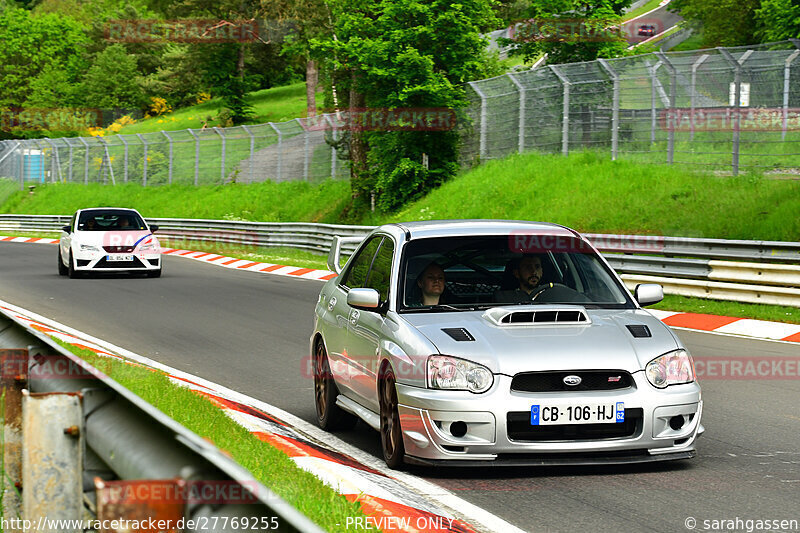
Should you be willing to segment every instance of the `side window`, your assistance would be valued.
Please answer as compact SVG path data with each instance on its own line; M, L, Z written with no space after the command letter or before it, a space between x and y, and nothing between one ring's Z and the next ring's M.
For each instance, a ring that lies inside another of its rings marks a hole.
M71 230L74 231L77 229L76 224L77 216L77 212L75 215L74 214L70 223Z
M391 275L392 260L394 253L393 241L389 238L385 238L373 262L365 287L372 288L378 291L380 295L380 299L383 303L388 299Z
M353 261L341 282L341 285L351 288L359 288L364 287L369 270L378 247L383 237L381 236L375 236L360 251Z

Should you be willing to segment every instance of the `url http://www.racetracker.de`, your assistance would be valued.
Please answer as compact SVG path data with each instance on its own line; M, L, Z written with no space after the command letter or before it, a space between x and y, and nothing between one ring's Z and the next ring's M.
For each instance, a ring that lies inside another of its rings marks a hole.
M151 518L138 520L116 519L77 520L51 519L44 516L34 520L15 518L0 518L0 525L3 531L20 531L24 533L34 532L39 533L53 533L65 531L83 531L87 530L102 531L145 531L149 533L164 533L174 531L208 531L235 530L252 531L275 530L279 528L278 517L200 517L193 519L183 518L172 520Z
M708 531L716 533L729 533L740 532L751 533L764 531L777 532L787 532L800 531L800 520L796 519L784 519L766 518L754 519L738 517L728 518L718 518L708 519L689 516L684 520L684 525L687 530L694 531Z

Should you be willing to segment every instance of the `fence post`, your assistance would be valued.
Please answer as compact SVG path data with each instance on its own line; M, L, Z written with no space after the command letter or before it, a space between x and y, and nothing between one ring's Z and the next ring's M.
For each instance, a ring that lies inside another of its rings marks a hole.
M734 69L734 106L735 112L733 134L732 165L732 172L734 176L738 175L739 167L739 159L740 137L741 115L740 111L741 103L741 76L742 64L753 50L749 50L743 54L738 62L725 48L717 47L718 50Z
M519 93L519 113L518 152L521 154L524 150L524 139L526 112L525 88L512 73L507 73L507 75L515 85Z
M88 184L89 166L89 148L88 144L83 137L78 137L78 139L84 146L85 150L84 161L85 167L84 176L84 180L85 184Z
M800 50L795 50L786 60L784 70L783 104L782 131L782 140L785 140L788 127L788 113L790 90L790 83L791 65L796 58L800 55ZM800 46L800 43L796 42L796 45Z
M191 134L195 141L195 162L194 181L194 185L198 187L199 179L199 160L200 142L198 136L194 133L192 129L188 129L189 133Z
M601 65L609 74L613 81L612 112L612 160L616 160L618 154L619 132L619 119L620 97L620 79L619 75L610 65L606 60L602 58L598 60Z
M659 51L654 53L670 72L670 83L669 110L667 114L668 134L667 159L668 164L673 164L674 160L674 146L676 111L677 74L676 69L668 59L664 53Z
M98 140L103 144L104 148L104 152L105 158L108 164L109 172L111 177L112 185L115 185L115 181L112 164L109 151L108 150L108 145L106 141L102 137L98 137ZM106 184L106 180L104 178L104 184Z
M160 131L166 138L168 142L169 148L168 173L168 184L172 184L173 170L173 143L171 138L166 131Z
M45 165L44 150L43 150L41 145L38 141L34 139L33 141L36 146L38 151L40 152L41 172L41 179L44 179L45 169Z
M562 154L567 156L569 152L569 120L570 98L570 91L571 83L559 67L553 65L548 66L559 79L563 86L563 99L562 122Z
M118 137L122 143L124 147L123 160L123 182L127 184L128 178L128 163L129 149L127 140L125 139L126 135L118 135Z
M145 188L147 185L148 157L148 144L141 134L136 134L139 139L142 143L144 147L143 152L143 175L142 184Z
M656 108L657 94L657 70L663 65L659 60L656 64L649 68L651 77L651 132L650 137L651 145L656 142L657 112Z
M304 126L300 118L295 118L297 122L304 131L304 151L303 174L304 180L308 181L309 177L309 132L306 126Z
M278 143L277 174L277 181L281 181L282 177L282 132L278 129L274 123L270 122L268 124L271 126L278 136Z
M488 108L487 99L484 93L479 88L476 82L468 82L468 84L476 93L481 98L479 149L479 156L482 162L487 158L487 139L488 127L487 120Z
M336 129L334 124L329 114L325 114L324 117L328 125L331 129L332 142L331 147L331 178L334 179L336 178L336 160L337 156L336 143Z
M60 160L57 147L50 138L45 137L44 140L46 142L50 145L53 150L53 159L54 163L53 163L57 170L58 180L59 182L62 181L62 175L60 167ZM55 177L57 173L53 172L53 181L56 181Z
M226 144L226 137L222 128L214 127L214 131L220 136L221 140L221 183L224 183L225 179L225 166Z
M254 168L253 164L254 150L254 135L246 125L240 126L247 132L250 138L250 147L249 168L250 182L254 182Z
M696 85L697 71L700 66L709 56L708 54L703 54L693 63L692 68L690 94L690 117L691 121L690 126L690 141L694 141L695 127L695 116L696 98L697 94Z
M73 148L72 144L68 142L69 150L69 157L68 178L68 182L72 183L73 173Z

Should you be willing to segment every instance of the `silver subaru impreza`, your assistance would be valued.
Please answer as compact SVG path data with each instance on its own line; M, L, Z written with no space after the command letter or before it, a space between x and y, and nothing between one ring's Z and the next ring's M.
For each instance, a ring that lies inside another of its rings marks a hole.
M311 339L316 411L319 425L326 430L349 428L359 418L379 432L385 461L392 469L407 463L467 465L505 464L526 465L628 463L692 458L701 426L702 400L691 356L681 342L662 322L640 307L663 299L660 285L637 285L633 297L597 250L575 230L548 223L474 220L389 224L377 228L364 239L343 267L339 267L343 239L335 239L328 264L338 275L323 286L315 310L315 327Z

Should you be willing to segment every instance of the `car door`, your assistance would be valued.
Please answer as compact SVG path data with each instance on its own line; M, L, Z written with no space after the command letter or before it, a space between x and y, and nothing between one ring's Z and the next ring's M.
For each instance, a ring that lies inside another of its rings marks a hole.
M381 341L385 334L385 315L376 311L351 309L350 314L349 327L350 337L348 341L352 347L350 358L353 371L351 378L351 388L360 398L360 402L374 411L378 412L377 378ZM380 294L381 309L389 300L389 292L394 254L394 245L392 239L386 236L381 243L369 269L364 287L375 289Z
M373 237L358 250L343 272L338 283L333 287L330 293L324 296L325 300L322 304L325 310L323 321L325 325L323 331L332 372L341 393L354 399L356 395L353 389L352 380L353 375L357 373L352 358L353 352L359 350L354 347L354 342L350 330L350 319L357 316L356 310L347 305L347 294L351 288L360 288L365 285L368 273L376 252L383 239L383 235Z

